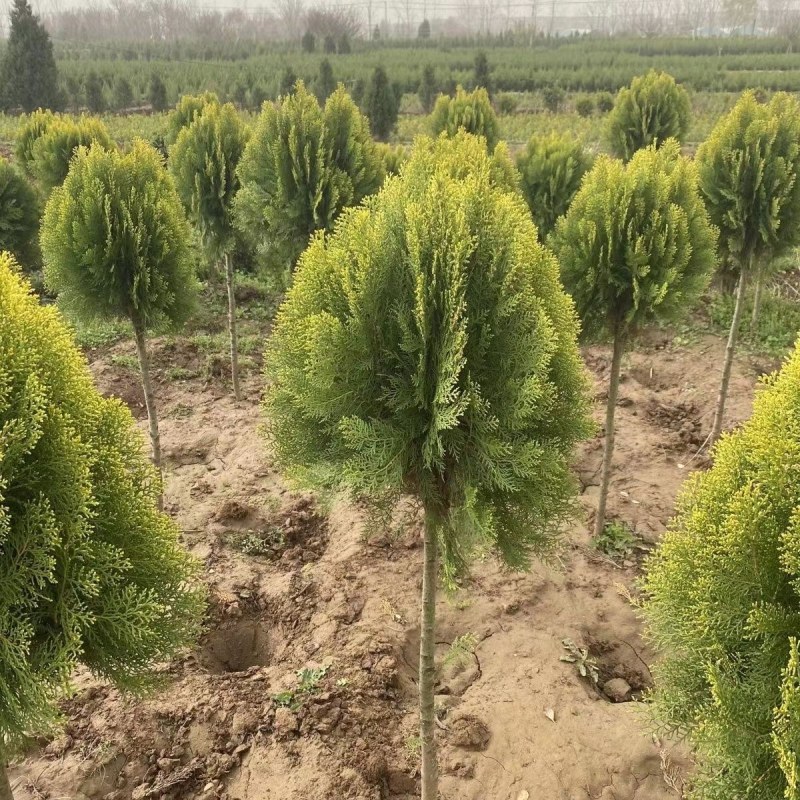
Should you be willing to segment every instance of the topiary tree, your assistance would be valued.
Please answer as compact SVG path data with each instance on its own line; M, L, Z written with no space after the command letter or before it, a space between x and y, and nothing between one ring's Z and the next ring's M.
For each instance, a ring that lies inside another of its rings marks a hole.
M418 91L418 97L424 112L428 115L432 110L439 91L434 65L428 64L423 69Z
M580 141L574 138L553 133L549 135L533 135L525 148L517 157L517 167L521 176L520 187L533 216L541 241L545 240L553 228L557 219L565 213L579 188L584 175L592 166L593 158L583 147Z
M165 141L168 147L174 144L182 130L189 126L210 106L219 106L220 102L217 95L212 92L205 92L199 95L183 95L169 116L167 122L167 131L165 137Z
M113 104L115 109L119 111L129 109L134 103L134 97L133 90L129 81L124 76L117 76L114 82L113 91Z
M323 110L300 81L294 94L283 98L279 105L266 105L259 117L238 169L241 188L234 201L236 224L251 242L258 246L266 263L274 269L291 268L308 242L309 237L315 230L330 230L343 207L357 203L380 186L383 180L381 159L370 133L367 121L341 86L329 98Z
M38 245L39 220L40 214L39 202L35 192L28 182L6 159L0 158L0 252L10 253L28 271L40 266L40 259Z
M157 152L145 142L137 139L128 153L109 151L97 146L79 149L64 183L52 192L44 213L41 240L47 285L59 294L59 304L77 318L111 318L131 321L141 370L154 464L160 469L161 454L158 418L151 383L146 339L147 331L161 324L179 325L186 319L192 307L196 289L187 224L174 184Z
M148 89L148 100L153 111L160 112L166 110L169 104L166 85L158 74L153 73L151 77Z
M696 473L687 480L677 504L677 513L661 543L646 565L643 610L649 637L660 653L654 670L655 684L652 709L660 727L688 738L698 757L689 798L769 800L800 798L800 643L796 621L800 616L800 354L797 348L778 374L765 379L763 390L756 395L752 418L735 432L723 437L713 452L715 462L709 471Z
M695 165L680 155L679 144L672 139L658 151L654 146L636 153L628 165L602 155L587 175L565 216L559 219L549 242L560 262L565 286L574 298L585 333L591 336L609 336L614 342L609 382L602 478L594 531L599 536L605 528L605 510L614 452L614 421L622 356L627 342L638 330L651 323L671 320L689 311L707 285L716 262L716 232L710 223L699 192Z
M99 395L87 365L55 307L40 306L7 254L0 255L0 512L0 617L3 621L0 654L0 798L12 798L5 770L6 759L33 734L52 732L60 720L55 704L80 663L122 688L140 690L150 684L151 666L171 657L197 636L203 604L197 565L179 545L177 526L156 508L158 480L153 469L142 456L142 440L129 411L119 402Z
M674 77L664 72L651 70L644 75L634 78L629 88L620 89L614 107L608 118L608 137L611 150L618 157L629 160L637 150L653 145L659 147L671 138L683 143L689 128L691 110L688 92L674 81Z
M237 401L241 399L239 379L234 270L231 255L235 242L235 232L232 215L233 199L240 186L236 170L245 148L248 132L235 109L230 103L223 106L211 105L187 127L181 132L171 151L170 165L178 192L200 236L201 241L213 259L224 261L227 289L232 381L234 395Z
M373 72L365 92L363 107L370 124L371 131L376 138L383 141L388 139L395 127L399 112L399 99L390 83L384 68L378 65Z
M315 93L320 104L324 104L327 99L335 90L337 85L335 80L332 66L327 58L321 61L319 69L319 73L315 85Z
M788 94L776 94L768 105L760 104L752 92L746 92L731 111L719 122L697 154L700 184L712 222L720 229L720 249L723 268L731 271L737 278L736 301L728 339L718 402L710 440L715 442L721 433L731 369L742 314L743 298L748 280L761 275L771 259L782 254L800 242L800 104Z
M32 158L30 169L33 176L46 194L63 183L69 170L71 159L79 147L95 144L109 151L115 147L104 124L98 118L82 117L76 121L68 118L60 118L53 121L33 143L31 148Z
M483 87L491 99L492 92L491 75L488 59L484 51L479 51L475 57L474 64L474 83L476 88Z
M573 443L589 432L585 378L576 344L577 324L572 303L562 289L555 260L538 242L527 209L518 194L496 183L497 170L480 139L461 134L453 139L419 140L403 172L369 202L344 214L331 237L316 237L303 256L268 345L266 411L271 441L280 466L302 483L324 490L346 489L380 519L390 514L400 496L414 496L425 520L419 682L423 800L437 798L434 698L435 601L439 571L451 586L477 547L491 547L511 568L524 569L532 557L550 551L573 508L574 485L568 463Z
M468 133L482 136L486 141L489 151L493 150L499 139L499 131L497 119L490 102L488 94L484 88L478 88L471 93L458 86L454 99L441 94L437 100L430 118L430 127L433 134L437 136L442 133L452 136L462 129Z
M298 80L297 75L291 67L286 67L281 77L278 93L279 98L288 95L292 93Z
M103 82L95 71L91 70L86 76L83 88L86 105L89 111L94 114L102 113L106 107Z
M62 100L59 89L57 69L50 37L38 16L34 15L29 0L15 0L10 15L10 31L5 46L0 71L1 96L4 108L9 109L21 108L28 113L40 108L60 109Z
M30 172L33 160L33 145L47 130L54 120L59 119L51 111L39 109L23 119L16 133L14 154L17 161L26 172Z

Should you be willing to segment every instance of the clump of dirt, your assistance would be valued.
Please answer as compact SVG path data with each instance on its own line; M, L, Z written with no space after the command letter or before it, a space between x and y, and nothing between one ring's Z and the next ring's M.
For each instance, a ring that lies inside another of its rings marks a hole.
M703 445L706 437L703 432L699 409L695 402L679 401L673 404L664 403L652 396L645 405L645 412L650 422L660 428L665 428L677 434L678 445L685 447L699 447Z
M453 746L474 751L482 751L487 749L491 737L491 733L486 723L473 714L466 714L457 717L450 722L448 735L449 741Z

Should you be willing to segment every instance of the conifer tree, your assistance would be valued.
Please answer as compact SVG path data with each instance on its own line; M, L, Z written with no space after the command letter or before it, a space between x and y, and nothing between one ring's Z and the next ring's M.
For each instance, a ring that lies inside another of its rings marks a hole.
M18 128L15 138L15 147L14 154L17 162L26 172L31 173L33 158L33 146L37 139L41 137L58 117L48 110L40 109L25 117Z
M258 119L239 166L238 172L241 188L234 201L235 218L238 227L259 249L268 266L278 270L292 268L314 230L329 230L343 208L360 202L362 198L378 189L384 179L381 159L370 133L368 123L342 87L337 88L322 110L315 97L299 82L294 94L283 98L279 105L267 104Z
M224 261L228 299L228 314L233 392L237 401L241 399L239 380L234 271L231 254L235 241L235 231L232 218L232 203L239 186L236 170L246 144L248 131L231 103L224 106L211 105L179 134L170 154L170 166L175 179L176 187L203 244L214 260Z
M40 19L34 14L28 0L15 0L10 16L10 33L4 49L3 59L0 65L0 79L2 83L2 97L5 108L12 109L20 107L28 113L40 108L57 110L62 106L58 83L58 74L50 38Z
M474 67L474 82L476 88L484 88L491 99L492 94L491 75L488 60L485 52L481 51L475 56Z
M173 182L156 150L139 139L127 154L96 147L79 149L64 183L53 191L45 209L41 239L47 285L59 294L59 304L77 318L128 319L132 325L140 364L154 464L160 469L161 451L157 412L151 382L146 337L148 331L161 324L179 325L188 317L196 292L188 225Z
M142 690L150 683L152 667L191 643L198 632L203 603L196 563L179 547L176 524L157 510L158 481L154 469L142 455L142 439L129 411L119 402L99 395L87 365L55 307L39 305L6 253L0 256L0 464L0 612L4 627L0 642L0 797L12 798L4 767L7 759L34 734L52 733L59 721L56 704L79 664L124 689Z
M427 114L431 113L439 91L436 76L435 68L431 64L427 64L423 69L418 92L418 96L424 112Z
M370 127L373 134L378 140L386 141L393 131L397 121L399 110L399 100L393 88L383 67L377 66L373 72L366 89L363 107L370 122Z
M84 82L84 96L87 108L93 114L98 114L103 112L106 107L106 103L102 81L96 72L92 70L87 75Z
M320 105L323 105L336 88L336 82L334 77L333 68L329 61L326 57L320 64L319 73L315 85L315 92Z
M781 255L800 242L800 104L788 94L776 94L768 105L760 104L752 92L746 92L730 112L716 126L697 154L700 184L712 222L720 229L720 248L722 267L735 275L737 280L735 307L727 345L718 401L711 437L712 443L718 439L722 430L729 380L741 321L744 293L749 280L758 280L771 259Z
M629 160L637 150L653 145L659 147L671 138L683 142L689 129L691 109L688 93L668 73L651 70L644 75L634 78L629 87L621 89L608 120L608 133L610 146L613 153L624 160Z
M676 515L656 552L647 561L643 609L649 636L658 649L652 711L660 727L688 739L696 753L697 766L687 798L694 800L726 800L745 797L749 800L796 800L800 795L800 642L797 623L800 615L800 352L797 348L778 374L764 379L762 390L756 394L751 420L721 439L714 450L712 469L691 475L679 496Z
M615 432L614 421L622 357L629 338L646 325L673 319L689 311L707 285L716 262L716 231L711 225L699 192L695 165L681 156L678 143L671 139L660 150L653 146L637 152L627 165L602 155L587 175L565 216L560 218L548 242L560 261L565 288L573 295L586 335L611 337L613 345L606 414L605 444L600 491L594 533L600 536L605 526L605 510L612 465Z
M532 213L541 241L545 240L554 227L556 220L566 212L581 183L584 176L592 166L593 158L584 148L580 141L572 137L554 133L549 135L533 135L517 159L517 167L521 176L520 187Z
M426 18L419 24L417 38L421 40L429 40L431 36L431 25L429 20Z
M281 77L278 94L279 98L290 94L293 92L298 80L297 75L291 67L286 67Z
M379 519L388 517L400 496L414 495L425 518L419 686L423 800L437 798L434 698L435 601L439 573L451 586L477 548L493 549L510 568L522 569L557 543L560 527L573 510L574 485L568 464L572 445L589 431L585 377L576 344L577 326L573 305L560 284L556 260L539 244L527 208L515 190L496 179L509 173L487 155L483 141L462 133L453 139L419 140L400 177L388 182L375 198L344 213L331 236L316 236L302 258L268 346L266 410L271 441L280 466L296 479L319 489L346 489Z
M454 99L442 94L436 101L430 120L431 131L436 137L443 132L452 137L460 130L483 137L491 153L499 140L499 131L497 119L485 88L478 88L472 92L467 92L459 85Z
M119 111L128 109L133 105L134 101L133 90L129 81L124 76L118 76L114 82L113 93L113 104L115 109Z
M0 252L10 253L25 270L32 270L40 265L38 242L40 208L36 193L22 174L5 159L0 158Z
M46 194L62 184L67 175L73 156L79 147L95 144L105 149L113 149L114 145L105 126L100 120L90 117L82 117L77 120L64 117L54 120L33 143L31 147L32 157L30 168L32 174Z
M310 31L306 31L301 40L301 45L304 52L309 53L313 53L315 49L316 41L314 34Z
M168 118L165 139L168 147L174 144L182 130L191 125L197 117L201 115L208 106L219 106L218 96L212 92L205 92L199 95L183 95L178 102Z
M150 80L148 92L148 100L153 110L159 112L166 110L168 106L167 88L160 76L154 72Z

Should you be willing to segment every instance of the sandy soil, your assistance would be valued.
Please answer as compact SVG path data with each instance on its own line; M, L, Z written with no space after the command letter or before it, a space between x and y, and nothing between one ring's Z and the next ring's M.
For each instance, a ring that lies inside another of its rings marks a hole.
M413 526L366 540L358 510L343 503L323 514L310 497L286 490L258 434L260 380L255 368L245 378L246 399L236 406L220 381L176 380L170 366L196 367L199 356L186 341L157 342L155 358L167 469L166 508L179 521L186 546L203 562L212 601L206 635L194 653L164 668L165 687L146 699L130 699L84 675L77 676L75 696L64 702L65 733L52 741L42 740L10 773L18 800L227 798L231 800L294 800L298 798L412 798L417 796L416 671L421 554L419 530ZM593 548L587 531L596 501L602 439L587 442L576 459L586 517L570 531L570 546L561 569L537 567L529 574L509 574L490 561L479 563L456 597L440 597L438 629L443 666L439 685L441 790L443 800L665 800L677 797L690 762L680 747L654 738L637 699L650 684L650 657L629 599L645 547L658 539L672 511L675 494L689 470L705 465L697 452L710 428L723 342L710 336L677 347L663 332L644 340L625 360L619 403L616 467L609 504L609 516L627 522L643 545L615 561ZM141 420L144 411L135 371L119 364L134 351L122 343L92 359L99 387L124 399ZM734 371L728 419L732 424L747 417L759 365L743 355ZM584 353L596 381L597 419L601 420L610 354L594 346ZM597 682L579 675L579 664L565 661L565 638L588 650L589 666L596 665ZM473 642L454 660L453 640Z

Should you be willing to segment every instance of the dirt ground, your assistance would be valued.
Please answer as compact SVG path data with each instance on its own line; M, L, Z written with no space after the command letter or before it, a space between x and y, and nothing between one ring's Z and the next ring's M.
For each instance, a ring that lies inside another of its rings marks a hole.
M163 668L165 686L146 699L130 699L84 675L77 676L75 695L63 703L65 734L42 742L10 771L17 800L219 798L257 800L414 798L418 793L416 678L421 552L419 529L410 527L366 540L358 509L342 503L324 514L310 497L286 490L258 433L260 378L255 368L244 379L246 400L236 405L219 380L175 379L174 365L192 366L198 355L182 340L156 342L155 361L166 465L166 508L180 524L185 545L203 562L211 599L207 633L193 654ZM658 332L625 358L618 413L616 463L608 516L628 523L642 543L614 561L591 546L588 530L598 490L602 438L586 443L576 459L586 517L570 531L570 546L560 570L538 566L529 574L509 574L490 560L478 564L455 597L440 596L438 633L443 664L438 692L441 795L444 800L663 800L677 797L691 763L680 746L655 739L637 699L650 684L651 655L629 600L645 548L657 540L671 513L676 492L689 470L705 465L697 453L711 427L723 342L708 335L678 346L667 332ZM122 364L134 350L123 342L92 359L100 389L124 398L141 422L144 411L135 370ZM736 361L727 422L737 423L749 414L755 378L766 367L744 355ZM597 419L602 419L610 353L603 347L586 348L586 363L596 379Z

